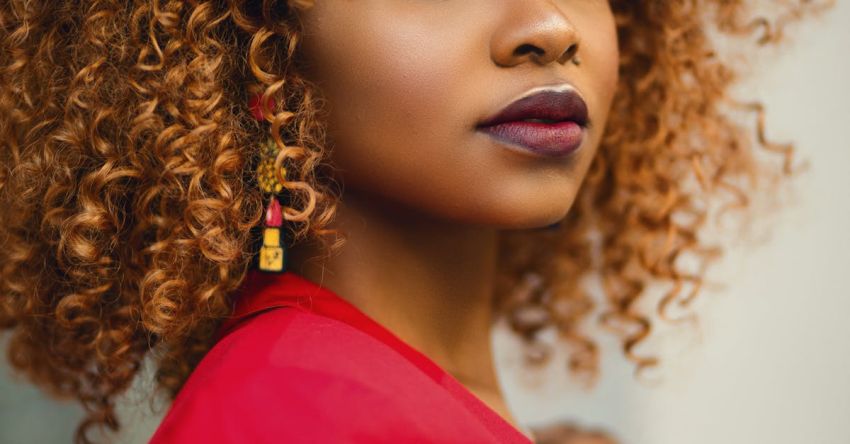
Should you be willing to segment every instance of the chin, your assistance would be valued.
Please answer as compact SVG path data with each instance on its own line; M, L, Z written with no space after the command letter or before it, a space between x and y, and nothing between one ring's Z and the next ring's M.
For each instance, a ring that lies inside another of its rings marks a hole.
M565 218L572 206L572 199L554 201L550 199L538 202L530 200L522 202L512 202L503 200L494 205L486 207L479 204L467 207L463 214L443 215L456 220L470 224L508 230L515 230L543 228L558 222Z
M504 229L513 229L517 230L526 229L534 229L543 228L561 221L567 214L570 208L562 209L555 207L551 207L537 212L528 212L512 215L513 217L506 219L495 225L499 228Z
M499 199L492 207L492 225L505 229L533 229L546 227L564 219L572 207L576 196L575 193L542 193L538 192L524 196L517 194L514 199Z

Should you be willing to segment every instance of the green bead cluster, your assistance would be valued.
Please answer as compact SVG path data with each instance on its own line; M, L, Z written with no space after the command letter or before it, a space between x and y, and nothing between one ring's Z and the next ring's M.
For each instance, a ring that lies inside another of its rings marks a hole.
M258 183L261 190L267 193L272 193L276 194L281 192L284 185L280 182L275 174L274 167L275 161L279 150L272 138L269 138L262 146L260 154L260 161L257 168ZM280 177L285 180L286 176L286 172L285 168L280 166Z

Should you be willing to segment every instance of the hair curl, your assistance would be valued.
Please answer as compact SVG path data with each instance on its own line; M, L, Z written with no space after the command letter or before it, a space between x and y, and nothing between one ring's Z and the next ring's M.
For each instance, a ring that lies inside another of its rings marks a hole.
M253 174L262 142L271 136L281 150L276 163L287 167L285 218L293 241L318 239L332 251L345 242L329 226L342 193L331 180L317 90L301 73L297 8L310 6L307 0L131 0L5 0L0 7L0 259L0 329L10 331L8 358L13 366L55 396L79 399L87 413L75 434L75 442L87 443L93 426L119 430L115 399L128 388L149 351L155 356L157 385L173 397L209 347L219 322L232 311L230 295L243 281L256 238L251 230L261 219L263 202ZM621 52L621 77L604 140L573 209L558 229L506 232L496 307L520 336L532 342L543 327L554 326L572 347L569 367L577 375L597 374L597 345L580 327L595 306L579 279L598 272L604 285L607 309L599 319L620 333L625 353L640 369L656 362L633 351L650 332L651 321L635 307L650 280L674 284L657 309L663 318L670 303L688 304L701 286L702 272L682 272L675 261L686 252L713 259L719 251L697 241L708 210L699 205L723 190L735 197L734 207L748 206L747 187L734 184L739 177L769 177L770 170L756 162L748 130L724 114L722 104L738 104L757 114L756 142L786 157L783 173L791 173L792 147L765 140L762 105L737 103L728 94L738 72L718 57L704 27L707 20L725 34L747 38L760 31L759 45L777 42L785 22L824 7L807 2L773 1L785 12L772 21L758 16L740 0L613 1ZM276 98L274 109L265 108L266 122L255 122L245 105L251 93ZM686 297L679 297L685 283L694 287Z

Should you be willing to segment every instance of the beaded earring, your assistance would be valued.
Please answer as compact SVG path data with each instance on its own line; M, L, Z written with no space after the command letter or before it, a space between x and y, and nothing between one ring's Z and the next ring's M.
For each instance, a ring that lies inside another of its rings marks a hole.
M265 210L262 241L257 259L257 268L261 271L273 273L283 273L287 271L287 254L283 232L283 223L282 210L279 200L279 195L284 188L279 179L285 180L286 170L282 165L279 170L279 178L275 171L275 161L279 150L273 139L269 137L263 145L260 151L260 160L257 167L257 178L259 187L262 192L269 195L269 200ZM253 116L258 120L264 120L260 104L261 94L255 94L250 101L250 108ZM274 107L274 100L269 98L270 108Z

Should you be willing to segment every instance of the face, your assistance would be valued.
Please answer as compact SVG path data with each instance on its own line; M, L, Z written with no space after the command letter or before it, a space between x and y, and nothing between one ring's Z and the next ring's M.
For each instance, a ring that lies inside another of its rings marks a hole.
M355 193L442 219L512 229L540 227L556 222L568 213L599 144L617 81L618 55L615 24L608 0L318 0L312 8L299 13L304 29L301 51L308 63L307 75L319 85L324 100L331 157L347 193ZM479 129L480 124L519 98L542 87L555 87L571 84L586 103L590 127L584 129L580 147L566 155L553 156L536 153ZM579 66L565 59L577 49Z

